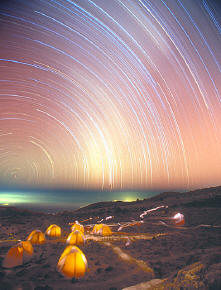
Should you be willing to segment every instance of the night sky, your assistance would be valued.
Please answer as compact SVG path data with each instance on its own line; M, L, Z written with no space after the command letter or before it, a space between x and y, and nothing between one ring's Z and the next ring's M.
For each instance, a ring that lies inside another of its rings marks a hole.
M0 189L4 190L1 195L0 203L7 203L6 192L22 188L39 189L60 189L56 195L61 199L62 189L92 190L90 202L111 197L106 191L145 191L149 192L178 189L186 190L220 185L221 181L221 22L221 1L197 0L150 0L72 0L7 0L0 3ZM75 196L82 196L73 191Z

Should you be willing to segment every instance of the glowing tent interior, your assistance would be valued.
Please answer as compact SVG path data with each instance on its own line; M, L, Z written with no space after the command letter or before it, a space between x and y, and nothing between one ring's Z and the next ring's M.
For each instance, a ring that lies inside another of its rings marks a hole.
M78 278L83 277L86 271L88 266L86 258L84 254L78 247L74 246L67 246L61 256L58 262L57 267L58 271L64 276L69 279L74 278Z
M33 253L33 249L32 244L28 241L22 241L16 245L15 246L10 248L5 257L2 264L4 268L10 268L15 267L21 265L26 262L31 258Z
M29 241L33 244L43 244L45 241L45 236L43 232L39 230L36 230L32 231L29 235L27 239L27 241Z
M46 231L46 235L47 235L51 237L60 237L61 235L61 229L58 225L54 224L53 224L49 226Z

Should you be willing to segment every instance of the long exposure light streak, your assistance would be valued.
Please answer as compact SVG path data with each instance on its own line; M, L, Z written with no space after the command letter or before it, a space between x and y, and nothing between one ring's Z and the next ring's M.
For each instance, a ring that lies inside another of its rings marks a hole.
M221 168L221 94L221 5L216 1L197 0L193 1L175 0L42 0L10 0L0 3L0 183L5 186L78 188L106 190L125 189L169 189L178 188L187 189L219 185Z

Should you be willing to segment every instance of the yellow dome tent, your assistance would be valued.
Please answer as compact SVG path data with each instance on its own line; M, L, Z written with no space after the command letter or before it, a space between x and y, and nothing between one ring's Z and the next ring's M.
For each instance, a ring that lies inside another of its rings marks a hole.
M92 234L98 234L98 231L102 228L104 224L98 224L94 225L94 226L92 230Z
M108 225L104 225L98 230L98 234L105 236L111 235L112 233L112 232L109 226Z
M80 224L80 223L76 221L74 225L71 226L71 230L72 232L77 231L79 231L83 233L84 235L84 226Z
M46 231L46 235L47 235L51 237L60 237L61 235L61 229L58 225L54 224L53 224L49 226Z
M27 239L29 241L33 244L43 244L45 241L45 237L44 233L43 233L39 230L36 230L32 231L29 235Z
M32 256L33 252L33 248L31 243L28 241L22 241L15 246L9 249L8 253L6 254L5 258L2 263L3 267L8 268L17 267L15 266L21 265L25 262L29 260Z
M83 233L79 231L74 231L76 232L71 232L68 236L67 240L66 241L67 244L74 245L80 245L84 244L85 240Z
M57 267L58 271L64 276L69 279L74 278L78 278L83 277L87 269L88 264L85 256L81 250L78 247L74 246L67 246L61 256L58 262Z
M107 236L112 234L112 232L109 226L104 224L99 224L95 225L92 231L92 233L100 235Z

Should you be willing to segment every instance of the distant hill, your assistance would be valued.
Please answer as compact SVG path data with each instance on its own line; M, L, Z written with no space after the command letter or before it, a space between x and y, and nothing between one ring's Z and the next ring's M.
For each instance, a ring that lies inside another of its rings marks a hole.
M117 212L128 212L128 211L137 213L147 209L163 205L167 206L171 208L183 207L206 206L219 208L221 205L221 186L217 187L202 189L196 190L188 192L178 193L180 192L164 192L156 196L147 199L134 201L135 202L124 202L120 201L114 202L101 202L88 205L79 209L74 212L75 214L80 215L101 214L105 212L107 214L113 214Z
M15 216L29 216L36 215L39 213L35 212L34 212L28 209L23 209L12 206L0 206L0 217Z
M221 187L214 187L181 193L173 192L165 192L151 198L132 202L100 202L89 205L74 211L64 211L57 214L37 213L33 211L24 209L7 206L0 207L0 285L0 289L15 289L13 285L18 285L22 289L120 289L138 283L158 281L161 285L153 289L221 289L221 249L220 245L221 213L220 207L221 195ZM103 222L112 225L113 237L102 237L99 241L88 239L82 248L87 258L90 271L78 281L65 279L55 270L58 259L65 247L65 243L48 241L43 245L35 246L34 255L30 262L26 263L11 270L5 269L1 266L3 259L9 248L14 244L14 240L26 240L31 231L38 229L44 232L52 223L61 226L64 236L70 232L70 224L77 220L83 224L88 235L94 224ZM176 226L171 218L179 212L185 216L185 223L181 226ZM138 266L147 264L153 270L154 276L150 275ZM117 256L119 252L132 257L130 264ZM153 209L160 206L164 206L159 209L151 211L141 218L141 214L149 209ZM142 289L139 285L134 289ZM105 218L112 215L111 219Z
M62 210L54 215L60 217L75 217L86 218L90 216L101 216L116 215L122 217L128 218L128 217L137 219L142 212L148 209L163 205L168 206L170 210L186 209L188 208L193 210L194 207L201 208L207 207L211 208L212 207L217 209L221 207L221 186L214 187L185 192L181 193L177 192L165 192L161 193L156 196L149 198L132 202L127 202L119 201L115 202L111 201L94 203L78 209L70 211L71 210ZM0 206L0 216L27 216L43 214L45 215L48 213L43 213L39 208L38 212L27 209L20 208L9 206Z

